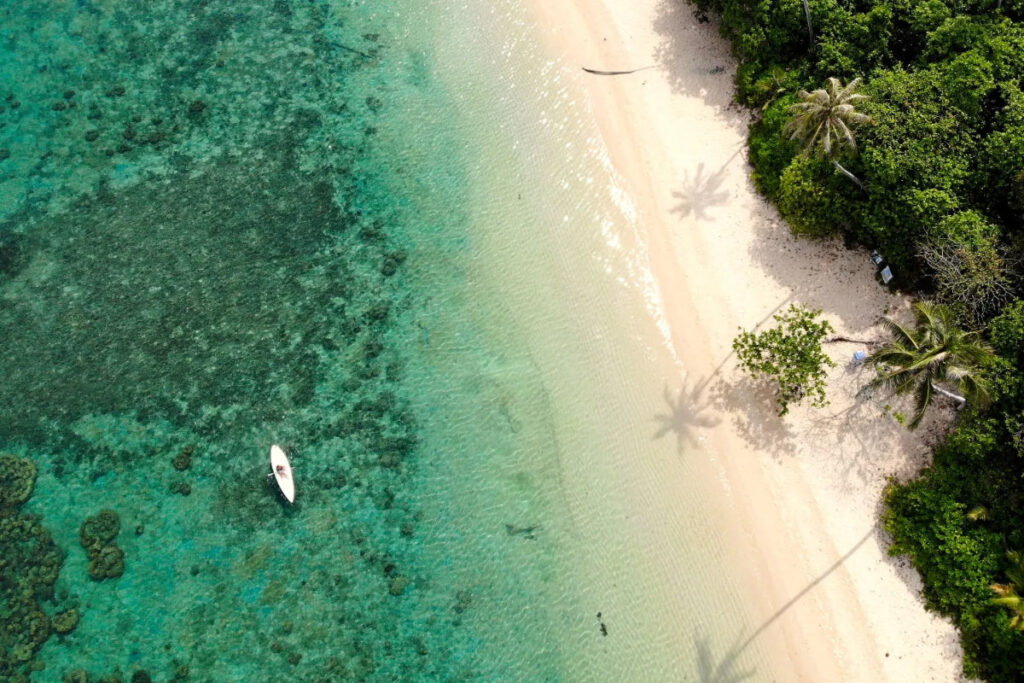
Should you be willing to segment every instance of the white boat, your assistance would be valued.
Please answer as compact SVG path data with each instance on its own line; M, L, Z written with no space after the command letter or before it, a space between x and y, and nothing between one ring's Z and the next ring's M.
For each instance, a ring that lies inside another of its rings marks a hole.
M270 457L272 469L272 473L283 495L290 503L294 502L295 492L295 488L292 469L285 453L281 447L275 444L271 446Z

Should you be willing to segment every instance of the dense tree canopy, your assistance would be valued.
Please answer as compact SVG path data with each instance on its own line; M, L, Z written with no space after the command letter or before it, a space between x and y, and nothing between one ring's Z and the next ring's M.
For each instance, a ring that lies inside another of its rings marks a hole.
M756 118L749 135L750 162L756 187L775 203L795 233L815 237L840 236L849 243L880 250L893 268L897 286L949 306L950 324L990 343L997 355L978 376L990 389L992 401L962 410L956 429L936 451L933 465L915 480L887 491L886 526L894 537L893 552L909 554L924 578L927 605L950 616L962 631L965 672L994 681L1024 681L1024 609L1017 552L1024 552L1024 301L1021 297L1021 265L1024 254L1024 0L708 0L695 0L699 12L715 12L740 64L736 76L738 100L752 107ZM836 171L827 155L802 155L800 142L793 140L795 105L808 100L799 94L825 88L833 77L841 84L862 78L856 110L872 121L855 129L857 154L846 154L842 164L864 184L863 190ZM814 39L808 35L808 12Z

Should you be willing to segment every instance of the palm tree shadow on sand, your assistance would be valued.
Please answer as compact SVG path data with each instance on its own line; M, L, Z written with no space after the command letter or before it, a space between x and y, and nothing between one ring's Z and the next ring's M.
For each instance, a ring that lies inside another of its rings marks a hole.
M704 161L699 163L696 171L692 176L688 171L684 176L682 189L672 193L680 202L672 211L685 218L691 214L698 220L712 221L715 219L707 212L711 207L725 204L729 198L729 192L720 189L726 177L726 169L735 157L740 154L743 147L739 147L714 173L706 173Z
M823 572L778 609L755 630L744 639L745 629L741 630L733 643L719 659L715 658L707 638L701 635L695 635L694 639L697 655L697 671L699 683L737 683L753 677L757 672L752 669L742 670L739 660L748 647L763 633L817 586L838 569L862 546L872 537L877 537L881 528L876 524L871 526L862 538Z
M716 417L704 413L710 406L703 398L703 393L712 377L701 380L688 390L685 384L674 398L666 383L662 394L669 411L654 415L654 420L659 426L654 435L654 439L660 439L671 433L675 433L678 453L682 454L685 445L696 446L701 442L698 430L714 427L720 420Z
M697 657L697 680L701 683L739 683L755 676L757 670L740 668L739 659L746 645L739 640L743 637L742 631L737 637L735 642L727 649L720 659L716 660L707 637L695 634L694 641Z

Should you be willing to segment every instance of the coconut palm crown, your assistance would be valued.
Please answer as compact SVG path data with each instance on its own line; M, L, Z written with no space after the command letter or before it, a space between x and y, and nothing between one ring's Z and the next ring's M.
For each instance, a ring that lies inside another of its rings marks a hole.
M952 311L944 305L918 301L914 306L916 329L911 330L888 318L883 319L883 323L892 337L892 341L869 356L868 361L881 368L880 374L871 384L889 387L898 394L915 392L915 413L908 426L913 429L919 425L936 392L964 403L968 399L981 403L988 401L988 390L979 369L992 354L992 350L972 332L965 332L956 325ZM963 394L959 395L941 387L942 383L953 386Z
M856 143L852 128L871 121L870 116L856 111L855 104L867 100L868 96L855 92L861 83L861 78L855 78L844 87L836 77L829 77L827 87L809 92L801 90L798 95L801 101L789 107L794 118L787 124L784 132L792 139L800 142L806 154L819 150L832 160L843 150L856 152Z

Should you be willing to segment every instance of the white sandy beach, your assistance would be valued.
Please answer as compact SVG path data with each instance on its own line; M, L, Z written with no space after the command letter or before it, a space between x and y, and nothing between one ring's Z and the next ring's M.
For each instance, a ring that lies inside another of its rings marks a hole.
M791 302L821 308L840 334L862 339L877 337L877 317L907 305L876 283L867 253L846 251L840 245L797 241L752 186L745 158L745 140L750 114L732 102L735 64L714 23L699 24L682 0L536 0L534 9L552 55L590 106L615 167L635 205L680 360L682 389L673 418L702 445L732 496L737 553L760 628L747 635L776 656L786 680L843 681L951 681L960 678L960 651L954 627L924 610L917 575L902 559L887 557L887 537L878 527L881 494L888 476L909 477L927 457L928 423L912 435L883 414L884 398L856 399L865 371L847 367L856 345L838 342L827 347L839 366L830 374L829 407L817 411L799 407L784 419L776 418L771 400L737 372L730 345L738 329L762 324ZM583 73L583 67L605 70L645 69L629 75L601 76Z

